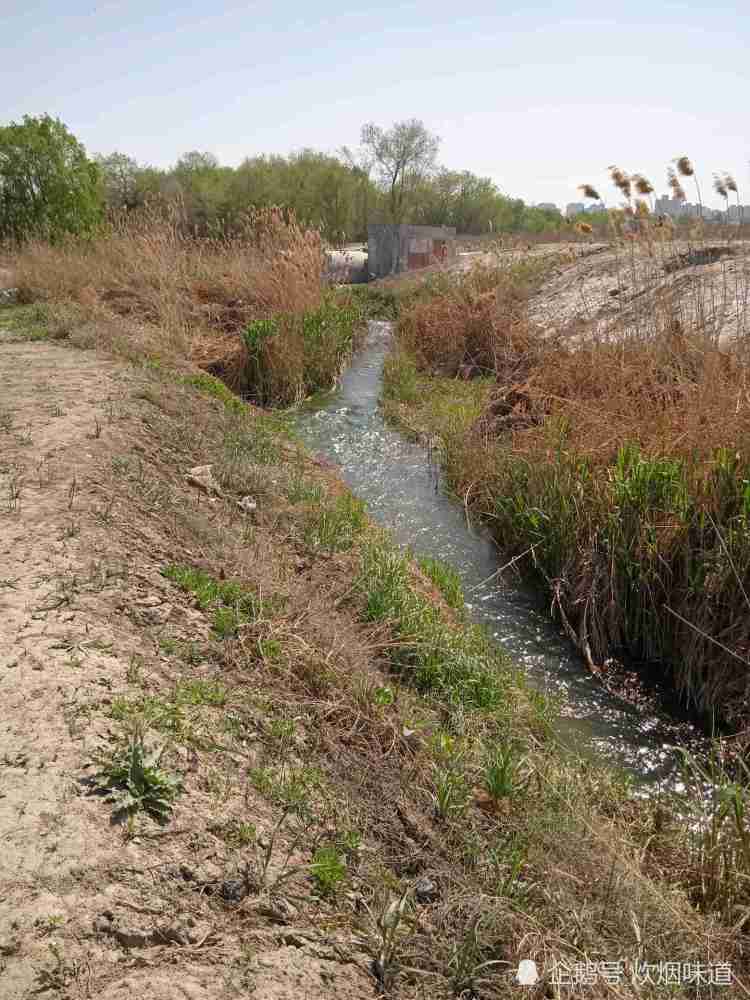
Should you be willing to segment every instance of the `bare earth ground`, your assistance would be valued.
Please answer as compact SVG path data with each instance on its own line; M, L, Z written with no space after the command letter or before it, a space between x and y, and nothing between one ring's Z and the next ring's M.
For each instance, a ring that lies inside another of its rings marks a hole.
M750 327L750 257L747 244L694 245L680 244L655 245L652 257L641 248L594 246L579 254L574 263L564 262L552 272L530 304L530 319L545 333L601 338L621 337L624 331L632 335L649 336L659 315L677 316L685 330L695 328L727 346L745 337Z
M552 266L540 290L530 300L529 319L546 335L605 338L615 334L649 335L661 308L679 317L684 329L697 327L726 346L745 338L750 328L750 247L743 241L713 243L703 240L690 244L686 241L654 243L652 255L642 245L595 243L541 243L529 248L488 252L480 250L461 253L451 269L465 270L478 263L490 266L509 261L548 259Z
M261 830L270 819L268 807L241 778L248 754L229 754L215 771L194 749L171 761L187 785L168 828L145 820L132 837L110 819L111 807L93 790L91 754L113 735L112 707L117 697L135 685L145 691L168 691L188 669L163 647L199 650L189 676L204 676L213 669L206 616L159 572L166 562L196 556L181 550L165 526L176 517L217 519L216 502L184 482L185 454L160 455L150 430L160 415L138 373L95 355L48 343L5 342L0 332L0 794L0 992L4 1000L46 995L116 998L147 996L156 1000L215 998L252 994L259 999L373 995L364 960L354 967L351 946L342 960L341 942L284 913L266 917L236 899L236 884L218 895L237 860L220 829L237 812L251 816Z

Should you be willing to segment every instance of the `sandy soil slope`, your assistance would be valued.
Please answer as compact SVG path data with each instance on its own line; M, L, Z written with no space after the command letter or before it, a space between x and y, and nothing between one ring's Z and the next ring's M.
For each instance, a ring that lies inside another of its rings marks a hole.
M112 807L95 791L92 755L111 737L115 699L138 681L154 696L174 688L183 669L162 651L184 642L198 648L210 633L205 615L160 572L166 561L195 554L177 551L165 528L178 508L184 517L214 517L217 503L185 482L184 472L154 432L155 397L137 370L53 343L4 342L0 334L0 841L0 997L12 1000L38 995L165 1000L233 997L284 998L373 995L364 960L355 971L336 946L286 916L263 917L259 902L232 902L232 850L211 825L248 810L262 826L269 807L250 790L217 798L211 783L219 780L195 750L171 763L187 783L168 827L142 823L134 836L111 819ZM247 761L228 754L223 766L239 772ZM152 516L144 519L142 503L147 502ZM193 676L210 668L191 666Z

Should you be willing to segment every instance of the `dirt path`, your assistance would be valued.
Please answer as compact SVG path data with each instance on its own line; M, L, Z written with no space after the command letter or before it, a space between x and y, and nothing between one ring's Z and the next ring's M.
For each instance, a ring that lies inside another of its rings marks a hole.
M119 699L143 681L152 698L178 683L175 665L162 650L207 639L207 620L160 571L175 554L163 528L173 504L200 516L211 510L209 499L185 484L183 470L170 471L170 457L153 448L154 395L136 370L57 344L0 340L0 736L0 997L9 1000L40 994L80 997L216 998L246 995L251 984L256 998L276 998L372 995L364 971L358 978L312 938L278 933L278 922L251 921L247 912L211 904L208 891L195 892L213 878L220 889L230 861L226 842L205 832L212 822L231 815L236 803L227 793L220 808L199 780L181 800L168 827L142 826L133 836L111 820L111 808L93 788L92 754L111 737ZM145 522L134 501L148 496L154 514ZM243 807L262 819L268 808L246 796ZM198 753L183 761L185 773L198 768Z

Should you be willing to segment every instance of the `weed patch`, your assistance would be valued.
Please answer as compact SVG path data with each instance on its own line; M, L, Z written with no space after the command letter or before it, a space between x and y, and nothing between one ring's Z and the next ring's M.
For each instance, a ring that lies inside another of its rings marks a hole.
M164 748L147 749L142 731L136 731L128 743L100 762L102 769L95 778L100 787L110 792L109 799L114 805L116 814L132 815L144 811L163 824L170 817L175 799L182 787L179 779L171 775L160 766Z

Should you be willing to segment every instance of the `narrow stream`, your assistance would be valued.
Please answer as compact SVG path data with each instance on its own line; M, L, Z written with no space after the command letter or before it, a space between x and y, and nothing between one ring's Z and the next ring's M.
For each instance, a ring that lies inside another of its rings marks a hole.
M503 561L491 539L480 527L469 528L464 509L441 490L440 476L423 447L410 442L384 422L379 407L383 366L391 335L390 323L371 321L366 341L343 378L339 389L316 407L301 411L295 421L296 432L312 450L336 462L353 493L366 502L373 519L391 530L400 544L411 547L416 556L431 556L446 560L461 576L471 619L489 626L498 643L525 669L531 685L543 691L563 696L564 702L557 733L563 741L624 766L644 789L679 785L677 744L686 745L686 735L695 747L701 740L683 724L677 725L662 717L648 715L605 691L549 617L537 594L522 586L492 577Z

